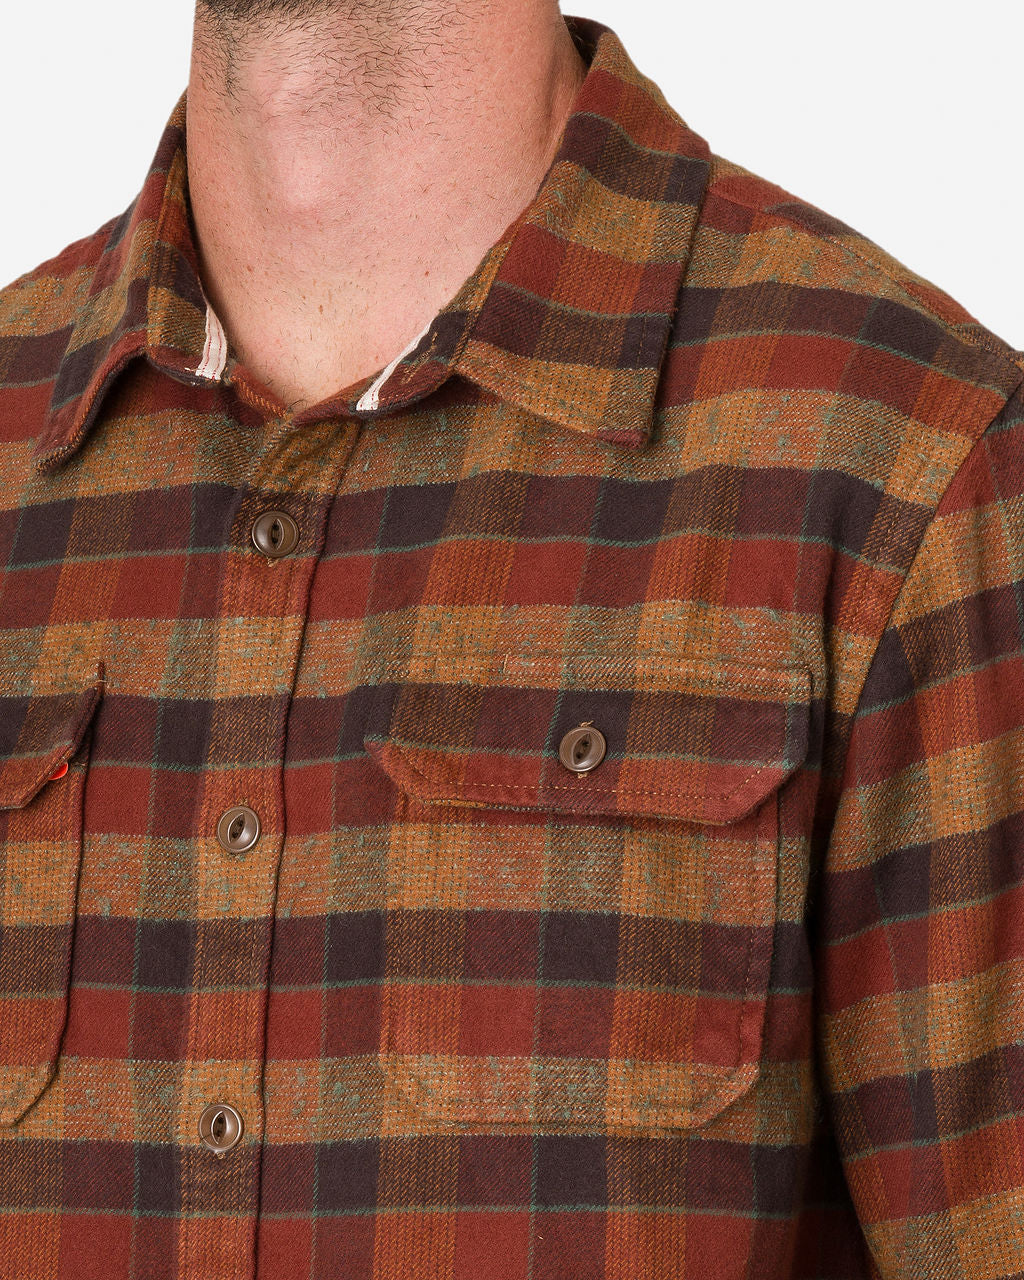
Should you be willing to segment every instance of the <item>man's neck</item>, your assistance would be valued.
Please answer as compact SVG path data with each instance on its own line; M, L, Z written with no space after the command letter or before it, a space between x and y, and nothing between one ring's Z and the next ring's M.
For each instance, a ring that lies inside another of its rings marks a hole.
M584 68L553 0L420 0L360 0L359 6L338 0L324 16L237 26L200 9L197 18L187 122L190 197L205 287L242 363L287 405L312 404L376 371L422 330L531 198L550 164Z

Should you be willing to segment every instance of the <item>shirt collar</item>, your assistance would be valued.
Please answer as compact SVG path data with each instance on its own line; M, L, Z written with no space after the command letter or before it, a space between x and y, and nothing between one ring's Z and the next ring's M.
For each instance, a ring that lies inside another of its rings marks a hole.
M589 67L562 136L559 151L535 197L419 339L397 360L387 379L370 379L330 406L336 411L370 418L412 405L457 373L506 402L570 429L616 444L641 448L652 432L660 374L711 164L709 149L670 108L657 87L636 69L615 33L595 21L565 18ZM77 451L99 414L105 395L127 363L140 356L179 380L203 384L232 373L223 332L204 298L188 208L184 94L174 110L139 198L112 226L91 284L89 299L71 330L44 427L33 452L40 468L56 467Z

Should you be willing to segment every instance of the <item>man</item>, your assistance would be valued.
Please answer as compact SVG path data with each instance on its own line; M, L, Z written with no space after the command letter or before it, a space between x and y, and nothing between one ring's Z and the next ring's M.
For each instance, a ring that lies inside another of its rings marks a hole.
M134 207L4 291L0 305L0 628L0 1276L5 1280L562 1280L999 1280L1024 1274L1021 878L1024 872L1024 357L850 228L713 154L678 118L605 27L559 15L554 0L287 3L205 0L197 14L194 71Z

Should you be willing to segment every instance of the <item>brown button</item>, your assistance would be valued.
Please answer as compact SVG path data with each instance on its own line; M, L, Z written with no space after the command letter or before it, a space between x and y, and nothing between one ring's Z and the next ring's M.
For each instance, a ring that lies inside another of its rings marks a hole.
M282 558L293 552L299 543L299 528L292 516L285 512L277 510L263 512L255 521L252 528L252 539L255 546L262 554L272 559Z
M255 812L246 806L235 806L225 812L218 823L217 838L223 849L230 854L243 854L252 849L260 838L261 830L260 820Z
M605 757L607 746L606 740L602 733L591 725L589 721L566 733L561 742L559 750L560 761L568 769L577 774L587 773L597 767Z
M228 1103L214 1103L205 1108L199 1120L199 1134L202 1142L207 1148L220 1158L235 1148L241 1140L244 1132L244 1123L240 1112Z

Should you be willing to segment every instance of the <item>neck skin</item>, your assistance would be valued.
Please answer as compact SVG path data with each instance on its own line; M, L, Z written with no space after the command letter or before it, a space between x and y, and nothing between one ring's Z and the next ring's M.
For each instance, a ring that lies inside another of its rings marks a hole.
M333 0L313 17L231 23L198 9L187 105L189 191L204 288L244 369L293 411L327 398L381 369L424 328L533 197L552 159L585 70L554 0Z

